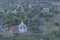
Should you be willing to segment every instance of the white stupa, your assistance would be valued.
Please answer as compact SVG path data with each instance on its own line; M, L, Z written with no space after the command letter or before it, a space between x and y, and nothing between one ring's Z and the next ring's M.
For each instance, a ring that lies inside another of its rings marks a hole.
M23 22L23 20L19 26L18 24L19 29L18 27L18 31L19 33L23 33L27 32L27 27Z

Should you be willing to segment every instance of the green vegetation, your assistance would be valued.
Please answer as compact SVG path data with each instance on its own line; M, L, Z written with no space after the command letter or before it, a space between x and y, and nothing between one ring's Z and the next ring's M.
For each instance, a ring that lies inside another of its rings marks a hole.
M3 37L2 35L0 35L0 40L60 40L60 32L59 31L60 31L60 9L57 8L56 6L52 5L52 2L56 2L56 0L46 0L46 2L44 0L38 0L37 2L34 2L32 0L17 0L17 1L16 0L8 0L8 1L6 0L6 1L3 0L0 0L0 2L3 2L3 3L0 3L1 8L0 9L2 9L0 11L2 10L2 11L4 11L4 12L0 12L0 25L5 26L5 27L8 27L8 28L12 26L16 26L19 25L21 21L24 21L25 24L27 25L29 31L30 30L32 32L33 35L21 35L16 33L16 34L15 33L13 37ZM46 10L43 11L43 8L48 8L49 12L48 11L47 12L45 12ZM31 8L29 8L29 4L33 4L31 5ZM40 2L43 1L43 2ZM18 7L18 6L20 6ZM17 10L15 11L15 10ZM35 0L36 1L36 0ZM7 2L6 2L7 1ZM41 5L40 5L41 4ZM18 6L17 5L18 5ZM14 11L14 12L13 11ZM42 12L41 12L42 11Z

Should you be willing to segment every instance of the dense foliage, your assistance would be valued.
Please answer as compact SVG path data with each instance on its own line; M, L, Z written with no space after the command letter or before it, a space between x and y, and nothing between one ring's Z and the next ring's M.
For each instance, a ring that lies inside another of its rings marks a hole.
M56 2L56 0L45 0L47 1L43 0L38 0L36 3L36 0L34 2L31 0L5 0L7 1L3 0L0 0L1 3L0 4L1 8L0 6L0 25L2 25L9 28L9 27L14 26L16 26L20 24L22 20L23 21L25 21L23 22L27 25L28 29L34 33L36 34L34 35L26 35L28 36L24 35L18 35L20 34L17 35L16 33L14 37L2 37L4 36L0 35L0 40L60 40L60 31L59 33L60 29L60 15L59 17L60 13L60 9L59 11L56 6L52 5L52 2ZM48 12L40 12L44 9L42 8L51 8L49 10L51 11ZM29 5L32 4L32 5L30 8ZM40 5L40 4L44 4L45 5ZM39 32L39 36L38 34ZM58 0L58 1L59 1L60 0ZM44 2L41 2L42 1Z

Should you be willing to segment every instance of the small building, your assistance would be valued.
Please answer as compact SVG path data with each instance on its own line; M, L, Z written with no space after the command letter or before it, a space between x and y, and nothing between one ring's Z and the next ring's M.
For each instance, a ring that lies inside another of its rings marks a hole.
M42 13L46 12L49 13L50 12L50 8L43 8L42 12L41 10Z
M15 14L18 12L15 10L14 10L10 13Z
M19 26L18 24L18 31L19 33L23 33L27 32L27 27L23 22L23 20Z
M0 5L0 12L4 12L2 13L6 12L4 10Z
M60 2L53 2L52 5L56 6L59 11L60 9Z
M3 26L3 32L7 32L8 31L8 27Z
M9 32L12 33L17 31L17 28L13 26L13 27L10 28Z
M0 32L4 32L2 31L4 30L2 26L0 26Z
M53 2L52 5L59 6L60 6L60 2Z
M27 6L31 9L34 9L39 5L35 4L30 4Z
M33 5L29 4L29 8L32 8L32 6Z

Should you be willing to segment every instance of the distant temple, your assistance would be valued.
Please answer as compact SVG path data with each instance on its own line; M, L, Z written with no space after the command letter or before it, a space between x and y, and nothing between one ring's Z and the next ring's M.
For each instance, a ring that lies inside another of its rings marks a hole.
M18 31L19 33L23 33L27 32L27 27L23 22L23 20L19 26L18 24Z

